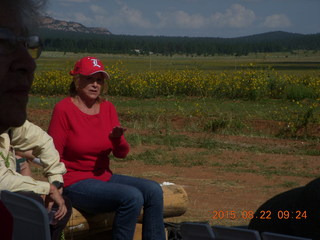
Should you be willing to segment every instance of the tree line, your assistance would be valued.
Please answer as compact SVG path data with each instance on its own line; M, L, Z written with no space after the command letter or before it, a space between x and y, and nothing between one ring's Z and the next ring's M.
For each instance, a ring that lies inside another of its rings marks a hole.
M128 54L144 54L142 55L156 54L168 56L178 54L203 56L226 55L232 55L239 56L246 55L250 53L267 52L288 52L298 50L311 50L316 51L320 50L320 34L298 34L283 32L272 32L243 37L233 38L192 37L145 36L117 35L107 35L91 34L42 29L40 33L45 50L50 51L56 51L82 53L82 52L91 53Z

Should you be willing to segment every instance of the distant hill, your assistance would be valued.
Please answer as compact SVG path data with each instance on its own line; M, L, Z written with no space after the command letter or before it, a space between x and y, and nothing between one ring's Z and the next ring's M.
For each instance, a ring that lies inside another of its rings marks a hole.
M272 41L289 39L296 38L301 38L305 36L304 34L295 33L291 33L282 31L272 31L274 32L269 32L258 34L251 35L242 37L238 37L236 38L240 40L257 41Z
M45 49L49 51L82 52L98 53L131 54L149 54L151 53L165 55L181 54L192 55L204 55L204 56L225 54L230 55L238 55L236 56L246 55L251 52L285 52L299 50L307 50L320 51L320 33L316 34L302 34L279 31L263 33L247 36L231 38L205 37L182 37L148 36L120 35L112 34L107 28L94 28L86 27L79 23L56 20L50 17L43 17L40 30L40 35L44 42Z
M71 22L59 20L54 19L48 16L44 16L40 21L40 28L43 29L56 30L66 32L75 32L91 34L109 35L112 34L109 30L105 28L91 27L86 27L83 25L79 23L75 22Z

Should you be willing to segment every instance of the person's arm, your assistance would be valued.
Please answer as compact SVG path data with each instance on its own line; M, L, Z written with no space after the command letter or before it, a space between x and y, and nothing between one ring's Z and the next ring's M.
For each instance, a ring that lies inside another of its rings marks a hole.
M56 106L53 111L51 119L48 130L48 134L52 137L55 147L59 153L60 155L60 159L62 159L63 152L66 144L68 131L69 131L67 116L63 110L58 106Z
M63 183L63 178L62 176L66 171L64 164L60 161L60 157L58 152L55 148L52 138L43 130L39 127L27 121L26 121L22 127L12 129L12 142L13 146L21 151L27 151L27 157L37 156L37 157L41 158L41 164L44 169L44 174L48 179L51 184L47 183L47 188L45 193L38 192L32 188L29 190L38 193L47 195L46 200L49 205L47 207L51 208L52 204L49 204L51 201L55 202L58 206L58 210L55 216L57 219L61 219L65 215L67 211L64 200L62 196L62 189L58 190L56 186L52 184L56 181ZM32 153L28 152L28 149L32 149ZM39 184L39 180L37 183Z
M9 169L5 169L0 163L0 191L2 190L6 190L14 192L21 191L30 191L34 192L38 194L45 194L45 195L49 194L50 190L50 186L49 182L37 181L32 178L28 176L23 176Z
M129 145L126 140L124 136L124 132L127 130L119 126L118 126L114 128L113 129L111 133L110 132L109 138L112 143L113 147L113 155L118 158L125 158L127 155L129 151Z
M112 103L111 105L110 103L110 115L113 128L109 135L109 138L111 142L113 147L112 151L114 156L118 158L125 158L129 152L129 145L124 136L124 132L127 130L125 128L121 127L118 119L118 115L115 108Z
M23 176L16 172L16 164L15 157L12 151L10 151L10 139L7 133L0 134L0 190L7 190L15 192L18 191L31 191L40 194L48 194L50 190L50 183L42 181L37 181L29 176Z
M29 162L30 161L36 157L32 155L32 150L28 150L30 151L23 152L15 151L15 155L17 168L17 172L24 176L32 176L32 174Z
M62 176L66 171L64 164L60 160L59 154L54 145L51 137L43 130L39 127L33 124L27 121L20 127L12 129L12 144L14 148L20 151L25 151L32 150L32 155L40 158L44 169L44 176L47 177L49 182L51 183L55 181L63 182Z

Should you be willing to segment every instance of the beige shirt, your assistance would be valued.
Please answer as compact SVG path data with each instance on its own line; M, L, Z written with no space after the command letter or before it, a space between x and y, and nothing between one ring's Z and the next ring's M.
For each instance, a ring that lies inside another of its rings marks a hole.
M52 138L43 130L39 127L27 121L20 127L16 128L11 128L11 141L7 131L0 135L0 190L19 191L32 191L39 194L49 194L50 186L48 182L42 181L38 181L28 176L23 176L16 172L16 160L14 151L24 151L33 150L33 155L40 158L43 165L43 171L45 178L46 176L51 184L54 181L64 182L62 176L66 171L64 164L60 161L59 152L55 149Z

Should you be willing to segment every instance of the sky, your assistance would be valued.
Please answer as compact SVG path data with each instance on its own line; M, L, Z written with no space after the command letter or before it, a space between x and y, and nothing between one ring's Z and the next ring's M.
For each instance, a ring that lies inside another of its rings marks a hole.
M112 34L160 36L215 37L230 38L257 34L274 31L283 31L295 33L309 34L320 33L320 0L49 0L46 14L56 19L61 20L77 22L82 24L87 27L100 27L107 28Z

